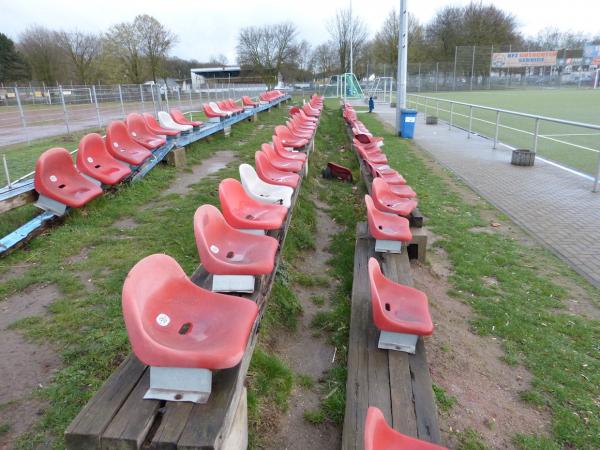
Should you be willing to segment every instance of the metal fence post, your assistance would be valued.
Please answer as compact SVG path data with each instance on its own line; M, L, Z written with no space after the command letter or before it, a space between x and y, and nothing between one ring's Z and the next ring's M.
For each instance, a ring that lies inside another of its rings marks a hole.
M95 86L94 84L92 87L92 91L95 105L96 113L97 118L98 126L101 127L101 121L99 107Z
M473 89L474 68L475 62L475 51L476 47L474 46L473 45L472 62L471 72L470 87L471 92Z
M190 86L189 93L189 98L190 108L193 109L192 96L192 89Z
M468 137L470 140L471 136L472 126L473 108L474 107L470 106L469 109L470 110L469 117Z
M539 118L536 118L535 123L534 139L533 148L533 152L536 153L537 153L538 142L539 130Z
M67 133L70 133L69 121L68 112L66 106L62 85L60 85L59 88L60 95L61 99L61 103L62 103L65 120L66 130L67 128Z
M5 153L2 155L3 159L3 163L5 175L7 181L7 185L9 189L12 188L12 184L10 178L7 162Z
M168 93L168 87L166 83L165 84L165 99L167 110L167 112L170 108L169 106Z
M496 111L496 118L495 135L493 145L493 149L496 149L497 147L498 140L499 134L499 123L500 111Z
M449 126L449 130L451 130L453 125L453 114L454 104L455 103L451 102L450 107L450 113Z
M459 47L455 46L455 57L454 62L453 81L453 90L456 90L456 80L457 62L457 54L458 48Z
M93 102L92 91L89 87L88 89L87 87L90 101L90 105L91 104L95 103Z
M27 123L24 111L21 104L19 91L17 86L14 87L15 95L15 96L19 110L22 125L26 138L28 144L30 143L30 139L28 131Z
M125 118L125 112L123 100L121 84L119 84L118 87L119 96L121 107L123 118Z
M145 106L143 92L143 87L141 83L139 86L140 93L140 97L142 105L142 112L145 112Z
M178 87L177 91L178 97L178 103L180 108L182 108L181 101L181 95L179 87Z
M600 151L598 154L598 161L596 174L595 176L593 188L592 192L598 192L598 189L600 181Z
M155 99L154 90L154 85L150 85L150 88L153 106L154 111L155 115L156 117L158 112Z

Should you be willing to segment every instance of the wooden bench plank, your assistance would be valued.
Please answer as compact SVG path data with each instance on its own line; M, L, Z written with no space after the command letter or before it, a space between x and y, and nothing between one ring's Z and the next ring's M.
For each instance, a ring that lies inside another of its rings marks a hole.
M97 393L85 406L67 428L65 432L65 443L67 449L100 449L100 437L132 391L144 372L145 366L131 353L114 373L107 380Z
M153 450L176 450L178 442L187 422L189 416L194 405L189 402L172 402L165 410L160 423L153 436L149 447Z
M389 423L397 430L405 434L434 442L440 441L436 410L423 340L419 339L415 355L394 351L382 350L377 347L379 332L374 325L372 318L368 272L368 257L375 256L373 239L369 236L366 223L357 223L357 235L352 300L352 308L348 357L348 370L346 410L342 442L342 449L363 449L364 423L368 406L376 406L381 409ZM385 254L376 256L381 263L384 274L390 279L408 285L413 285L408 256L405 252L401 254Z
M157 400L145 400L143 397L150 385L150 374L147 368L136 386L104 432L101 439L101 449L110 449L136 450L140 448L149 430L157 416L161 402Z

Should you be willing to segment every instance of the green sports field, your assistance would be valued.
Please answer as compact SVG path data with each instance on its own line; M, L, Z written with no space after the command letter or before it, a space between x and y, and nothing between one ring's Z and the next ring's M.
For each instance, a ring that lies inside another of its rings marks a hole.
M533 90L482 91L465 92L421 93L420 95L445 99L562 119L600 125L600 89L541 89ZM592 175L596 173L598 165L598 153L600 149L600 131L540 121L539 129L538 154L554 161ZM533 132L535 128L535 120L501 113L500 120L499 140L509 145L520 148L533 148ZM486 136L493 137L495 133L496 112L485 111L474 108L472 130ZM453 111L453 123L461 127L468 128L469 118L469 107L455 104ZM445 102L439 102L439 118L448 122L450 105ZM428 112L432 114L438 110L437 102L429 100ZM419 99L419 111L425 111L425 99ZM409 95L409 106L414 107L415 96Z

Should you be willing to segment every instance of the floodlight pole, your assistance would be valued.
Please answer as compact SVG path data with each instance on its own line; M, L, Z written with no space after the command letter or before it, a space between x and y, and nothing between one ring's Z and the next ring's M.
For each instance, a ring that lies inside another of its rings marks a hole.
M352 0L350 0L350 71L349 71L352 75L353 71L353 26L352 5Z
M399 34L398 55L397 78L397 90L396 113L396 134L400 136L401 126L401 109L406 107L407 68L407 53L408 23L407 0L400 0L400 21Z

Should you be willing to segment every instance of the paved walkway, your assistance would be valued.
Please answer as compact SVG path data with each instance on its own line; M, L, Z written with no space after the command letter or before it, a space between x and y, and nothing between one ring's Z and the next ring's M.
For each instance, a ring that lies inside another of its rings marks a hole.
M587 278L595 285L600 287L600 193L591 193L592 181L539 160L532 168L510 166L511 152L507 149L493 150L489 140L473 135L469 140L465 131L454 128L450 131L446 124L431 126L425 125L423 116L419 114L414 141L438 161L464 180L468 185L491 203L509 215L515 222L528 231L564 259L577 271ZM377 112L386 122L394 124L396 110L377 104Z

